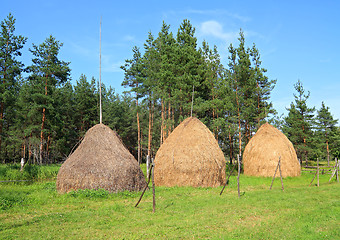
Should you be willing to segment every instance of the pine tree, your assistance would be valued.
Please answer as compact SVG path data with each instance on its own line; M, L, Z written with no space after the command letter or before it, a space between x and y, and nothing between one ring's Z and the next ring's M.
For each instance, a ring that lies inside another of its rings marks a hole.
M75 124L78 131L78 138L81 139L89 128L90 128L97 122L98 110L98 102L96 90L96 81L93 77L89 83L87 77L82 73L79 79L74 87L75 108L75 113L77 121Z
M141 130L139 114L139 99L141 96L141 92L140 90L144 80L144 75L143 71L142 58L139 48L135 46L132 51L133 51L133 58L128 60L125 60L125 65L121 67L125 72L124 82L123 80L122 85L122 86L129 87L130 87L132 91L136 93L136 108L137 130L137 134L138 138L137 142L138 154L137 160L140 165L142 160L141 147Z
M155 88L155 92L156 96L160 99L161 107L161 118L160 141L161 145L171 131L172 122L170 121L171 117L171 103L173 99L172 96L175 90L176 86L176 76L175 67L177 63L175 60L176 54L176 43L172 33L169 30L171 26L163 22L162 27L155 42L155 47L157 52L160 59L159 73L157 74L158 84L157 88Z
M324 102L322 102L322 106L321 106L320 110L317 111L316 122L317 128L318 138L321 143L321 150L322 152L326 151L328 165L329 167L330 155L330 151L329 146L330 140L334 134L336 130L336 126L338 122L338 120L333 119L333 117L330 112L328 107L325 106Z
M197 92L200 92L200 87L203 87L202 82L204 79L201 75L200 70L203 60L200 51L197 50L197 39L195 36L195 29L192 25L189 20L185 19L181 24L178 30L176 40L177 42L175 50L176 52L175 56L174 63L175 82L172 89L172 96L174 96L174 101L175 107L183 107L183 112L179 114L182 116L190 116L192 93L193 85Z
M50 133L47 140L46 147L47 163L54 163L58 160L62 159L65 160L69 156L70 152L79 140L77 131L76 124L79 120L77 113L75 98L73 87L69 81L68 81L62 85L64 86L54 89L52 97L54 102L53 103L54 106L51 112L50 123Z
M43 164L43 155L47 153L42 146L48 145L49 132L47 128L48 119L47 118L48 112L53 109L53 101L52 94L56 87L66 82L70 74L69 63L59 60L58 56L60 48L64 45L58 41L51 35L43 43L38 46L33 43L33 49L30 50L34 57L32 60L33 64L27 68L31 74L29 80L39 87L35 89L38 91L34 94L38 96L36 104L39 104L42 114L40 136L39 159L39 163Z
M15 20L11 12L0 24L1 28L0 37L0 98L0 154L2 149L1 150L3 131L4 121L10 121L10 119L6 119L9 114L7 114L7 108L13 106L15 100L14 93L16 86L16 79L22 71L23 67L22 63L15 58L22 55L20 51L27 40L28 39L20 35L18 36L14 35L15 29Z
M254 78L256 81L256 89L254 97L256 98L256 116L257 128L259 128L262 120L266 118L270 114L276 114L276 111L274 110L271 101L269 104L270 95L271 91L275 88L276 80L269 80L267 76L263 75L267 72L267 69L261 67L261 63L260 56L259 52L254 43L252 49L250 50L250 54L252 58L254 74Z
M295 103L291 102L290 108L286 108L289 112L287 117L285 119L285 123L283 127L283 131L287 136L293 144L297 152L298 158L303 159L305 159L307 165L308 154L312 151L311 147L313 138L313 134L312 130L313 126L313 120L315 108L308 108L307 101L310 95L310 92L305 93L302 83L298 80L299 81L293 86L298 94L294 94Z
M149 32L148 37L144 45L145 53L143 57L143 62L145 73L145 78L143 86L144 86L144 93L147 99L148 103L148 108L149 112L148 117L148 133L147 156L151 157L152 150L153 132L154 111L156 99L155 93L157 90L156 88L158 84L158 75L160 67L160 56L156 49L156 42L151 32Z

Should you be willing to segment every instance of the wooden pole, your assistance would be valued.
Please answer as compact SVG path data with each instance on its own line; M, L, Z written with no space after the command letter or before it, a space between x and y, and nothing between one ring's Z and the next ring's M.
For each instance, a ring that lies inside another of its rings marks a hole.
M337 166L336 175L337 181L339 184L339 175L340 163L339 165L340 161L340 160L336 158L336 162Z
M101 15L100 22L100 41L99 58L99 97L100 113L100 124L102 124L102 103L101 94L102 96L101 91L101 31L102 21L102 17Z
M310 187L315 178L317 174L317 170L310 184L309 185Z
M153 212L155 212L156 203L155 196L155 189L154 174L154 160L152 157L151 161L152 159L152 164L153 168L151 169L152 173L152 180L153 196Z
M148 181L148 182L145 187L138 201L135 206L136 207L137 207L141 200L146 190L147 189L151 179L151 174L153 166L152 163L149 170Z
M270 190L271 190L275 177L277 171L279 167L280 162L280 158L279 157L279 161L276 168L273 178L271 183Z
M232 173L236 166L236 163L231 170L225 184L222 190L221 189L220 196L222 194L225 188L228 183L230 177Z
M239 182L240 174L240 157L241 156L237 155L238 163L238 175L237 179L238 191L238 196L240 199L240 186Z
M148 154L146 157L146 171L148 178L149 181L149 177L150 163L150 157Z
M319 188L319 158L317 158L317 185Z
M281 168L281 155L279 158L279 164L278 162L279 168L280 177L281 179L282 191L284 191L284 187L283 182Z
M331 179L335 176L334 175L337 177L338 177L339 165L339 159L338 161L336 157L335 162L335 164L333 173L332 173L330 178L329 181L330 183ZM340 181L338 180L337 180L338 182Z

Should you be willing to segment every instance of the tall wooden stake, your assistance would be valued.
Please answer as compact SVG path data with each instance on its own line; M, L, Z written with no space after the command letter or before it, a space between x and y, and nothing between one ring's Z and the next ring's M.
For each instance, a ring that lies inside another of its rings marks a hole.
M319 158L317 158L317 185L319 188Z
M240 155L237 155L238 163L238 175L237 180L238 184L237 182L238 186L238 196L240 199L240 186L239 182L240 174Z
M281 168L281 155L279 158L279 170L281 181L282 191L284 191L284 187L283 182Z
M102 21L102 17L101 15L100 22L100 44L99 49L100 47L99 52L99 96L100 112L100 124L102 124L102 103L101 94L102 96L101 91L101 29Z
M152 181L153 197L153 212L155 212L156 204L155 193L155 189L154 174L154 163L155 165L154 160L155 159L151 158L153 168L151 169L152 173Z
M337 182L339 183L339 174L340 164L339 166L340 160L336 158L336 164L337 168L336 175Z
M338 183L339 181L339 171L340 165L339 167L340 163L340 160L336 158L335 159L335 164L333 173L332 173L330 178L329 181L330 182L333 177L336 176L336 179Z

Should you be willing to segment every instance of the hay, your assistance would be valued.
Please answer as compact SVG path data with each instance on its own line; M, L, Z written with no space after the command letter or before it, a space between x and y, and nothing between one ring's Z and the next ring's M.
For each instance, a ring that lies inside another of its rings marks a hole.
M178 126L174 130L159 149L156 155L155 160L154 178L156 186L182 186L205 187L216 187L224 184L225 180L225 158L215 138L208 128L200 121L197 118L191 117L186 119Z
M57 190L62 193L80 189L104 189L111 192L124 191L124 190L133 191L138 191L144 188L146 184L144 176L138 164L135 159L122 143L117 133L110 129L109 127L102 124L98 124L87 131L83 140L79 146L67 160L62 164L57 177Z
M292 144L284 134L268 123L264 123L259 129L255 135L251 139L245 148L243 155L244 171L244 175L271 177L273 176L278 163L279 158L281 155L281 168L283 177L291 176L292 177L300 175L301 171L300 164L299 164L295 150ZM278 173L275 177L279 177Z

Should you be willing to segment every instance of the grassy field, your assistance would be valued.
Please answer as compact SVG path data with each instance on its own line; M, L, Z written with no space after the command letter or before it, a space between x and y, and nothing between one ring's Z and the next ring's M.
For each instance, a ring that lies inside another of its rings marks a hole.
M229 185L221 196L219 194L222 188L202 188L180 187L171 188L161 187L156 187L156 212L152 213L152 191L147 191L138 207L134 207L141 193L135 193L127 192L112 194L102 190L96 191L85 190L61 195L56 192L55 181L44 181L9 183L0 183L0 239L340 239L340 184L334 180L328 184L329 175L320 175L320 188L315 185L308 186L313 177L311 173L303 173L301 177L284 179L285 192L281 190L280 179L276 179L272 190L269 190L271 178L250 177L240 176L241 198L238 198L236 176L232 176Z

